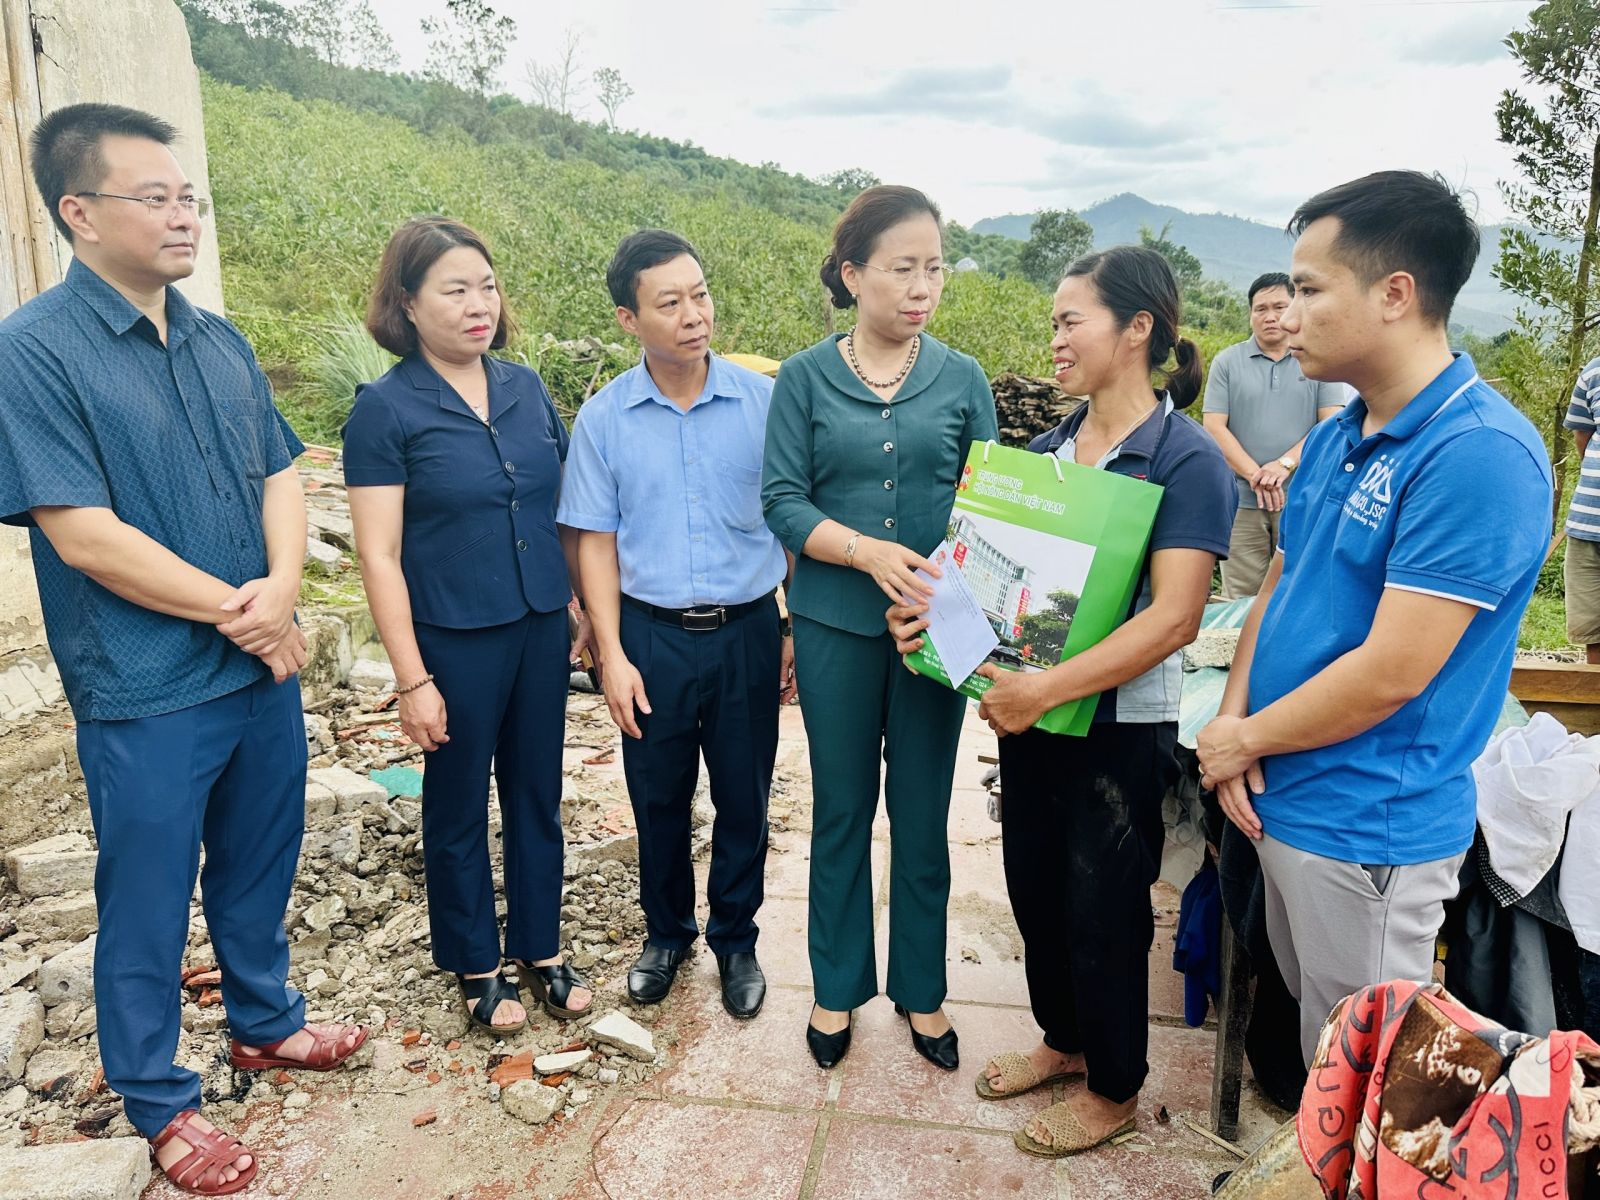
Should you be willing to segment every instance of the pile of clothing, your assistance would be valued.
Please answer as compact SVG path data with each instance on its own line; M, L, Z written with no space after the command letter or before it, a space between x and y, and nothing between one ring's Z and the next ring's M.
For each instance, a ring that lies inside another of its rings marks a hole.
M1600 1046L1582 1032L1554 1032L1547 1039L1508 1030L1465 1008L1440 986L1393 982L1364 989L1341 1002L1325 1025L1297 1117L1298 1136L1305 1159L1329 1200L1374 1200L1379 1197L1463 1196L1481 1200L1565 1197L1582 1168L1580 1158L1569 1164L1569 1152L1582 1156L1600 1142Z
M1478 837L1462 868L1460 893L1449 906L1441 938L1446 948L1446 985L1469 1007L1511 1027L1539 1034L1558 1028L1580 1028L1600 1037L1600 855L1600 738L1571 734L1549 714L1538 713L1524 727L1507 729L1492 739L1473 766L1478 792Z

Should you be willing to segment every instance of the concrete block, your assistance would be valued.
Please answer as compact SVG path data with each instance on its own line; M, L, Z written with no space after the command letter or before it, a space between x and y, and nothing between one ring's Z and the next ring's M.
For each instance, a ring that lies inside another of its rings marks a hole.
M1183 666L1188 670L1211 668L1227 669L1231 666L1241 631L1241 629L1201 629L1194 642L1183 650Z
M306 564L316 563L328 569L336 569L343 554L340 548L327 542L321 540L313 534L309 534L307 540L305 559Z
M137 1136L0 1149L0 1195L10 1200L136 1200L149 1183L152 1169L148 1143Z
M32 954L14 958L0 958L0 992L4 992L25 980L37 971L42 961L39 956Z
M86 940L46 961L39 971L39 996L47 1006L70 1000L83 1004L92 1002L94 997L93 964L96 937L92 935Z
M92 889L97 852L92 849L88 838L83 833L66 833L16 848L5 855L6 872L21 895L29 899L60 895Z
M337 810L337 800L333 792L326 786L316 782L308 782L305 789L305 819L309 823L333 816Z
M563 1089L547 1087L531 1080L517 1080L501 1092L501 1105L506 1113L532 1125L544 1124L566 1104Z
M44 1038L44 1006L38 997L31 992L16 991L0 997L0 1091L23 1079L28 1059Z
M652 1062L656 1054L652 1033L619 1011L613 1010L605 1014L591 1025L588 1031L589 1040L593 1043L611 1045L632 1058L642 1062Z
M395 683L395 676L392 666L386 661L363 658L354 662L348 677L348 682L351 687L364 691L387 692L393 690Z
M542 1075L571 1071L591 1059L591 1051L585 1050L546 1054L537 1056L533 1063L535 1071Z
M19 911L16 918L18 930L34 934L46 941L80 940L96 930L98 920L96 902L93 892L80 892L72 895L48 897L32 901Z
M369 803L381 803L387 800L388 794L384 787L347 768L336 766L309 770L308 781L321 785L334 794L337 813L353 812Z
M85 1056L79 1051L58 1049L40 1049L31 1056L22 1079L29 1091L42 1095L61 1096L70 1091L74 1082L85 1074L87 1067Z

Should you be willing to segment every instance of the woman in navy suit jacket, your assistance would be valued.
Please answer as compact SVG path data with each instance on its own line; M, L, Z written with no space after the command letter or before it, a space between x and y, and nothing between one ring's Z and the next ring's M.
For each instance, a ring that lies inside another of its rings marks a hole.
M487 355L505 345L511 321L496 284L491 257L481 237L459 222L429 216L410 221L393 235L384 253L366 321L372 337L402 360L378 381L360 388L344 431L345 472L363 580L374 619L396 673L401 728L428 753L423 788L423 843L433 955L438 966L457 975L470 1019L500 1035L524 1028L527 1017L516 989L501 975L502 951L488 848L487 780L493 764L501 810L507 914L503 956L520 962L519 975L555 1017L577 1016L589 1006L593 989L558 957L563 845L560 810L565 711L571 653L566 610L572 588L554 517L569 437L537 372Z

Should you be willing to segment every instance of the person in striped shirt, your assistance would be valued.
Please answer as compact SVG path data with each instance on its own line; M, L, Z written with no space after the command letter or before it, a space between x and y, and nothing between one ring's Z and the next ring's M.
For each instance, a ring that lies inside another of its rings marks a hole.
M1586 646L1588 664L1600 664L1600 444L1592 442L1600 412L1600 356L1583 367L1576 381L1564 425L1572 430L1582 469L1569 508L1565 529L1567 537L1564 577L1568 637L1573 643Z

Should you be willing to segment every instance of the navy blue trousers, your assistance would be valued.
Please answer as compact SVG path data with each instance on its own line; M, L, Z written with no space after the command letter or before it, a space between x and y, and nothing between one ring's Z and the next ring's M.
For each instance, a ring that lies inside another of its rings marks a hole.
M498 969L502 954L488 844L488 780L493 767L501 815L506 918L504 956L530 960L552 958L559 950L559 914L564 846L560 810L570 642L565 609L528 614L510 624L474 629L451 629L417 622L414 630L424 661L445 701L448 741L427 755L423 789L423 846L433 958L441 969L464 975Z
M706 762L714 811L706 941L716 955L754 951L759 930L754 918L761 904L767 844L767 808L777 746L781 645L776 601L769 601L713 631L689 631L623 603L620 632L624 653L641 674L652 714L636 713L643 738L622 737L624 769L639 835L642 904L652 945L685 950L698 936L691 848L691 815L702 754Z
M277 1042L304 1025L304 999L286 983L290 957L283 920L301 844L307 750L297 679L276 685L267 677L249 687L176 712L138 719L80 722L77 743L99 849L95 883L99 922L94 968L100 1054L107 1084L123 1098L128 1119L143 1136L154 1136L179 1112L201 1106L201 1078L173 1062L180 1030L180 972L189 929L189 909L203 844L206 862L200 876L205 917L221 971L230 1034L249 1045Z

